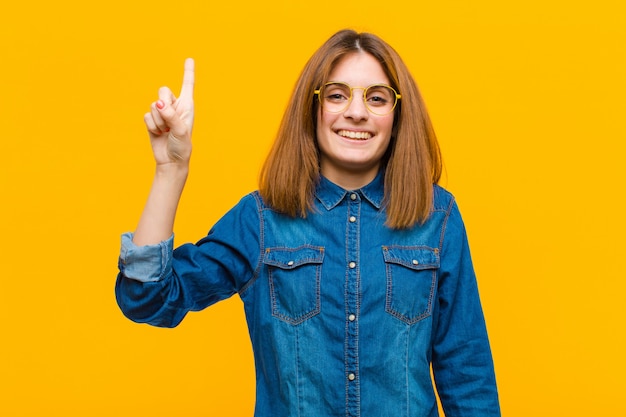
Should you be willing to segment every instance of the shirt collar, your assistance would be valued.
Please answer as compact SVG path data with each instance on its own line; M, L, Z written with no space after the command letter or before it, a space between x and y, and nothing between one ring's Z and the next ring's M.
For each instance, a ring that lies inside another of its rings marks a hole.
M355 192L367 201L371 203L376 209L380 209L382 205L384 197L384 174L382 169L370 183L359 189L355 190L347 190L335 184L320 174L320 180L316 188L316 197L327 210L331 210L350 194Z

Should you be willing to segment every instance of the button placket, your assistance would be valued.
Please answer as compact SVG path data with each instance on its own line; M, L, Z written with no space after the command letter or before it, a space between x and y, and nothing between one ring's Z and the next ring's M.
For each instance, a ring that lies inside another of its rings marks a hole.
M360 386L358 375L359 371L359 359L358 355L359 345L359 327L357 318L359 314L360 296L361 288L359 263L360 259L360 226L358 220L360 213L362 200L356 192L351 192L347 201L348 209L346 227L346 255L347 271L346 275L345 312L347 319L345 329L345 364L347 397L346 410L359 410ZM353 415L350 411L345 415Z

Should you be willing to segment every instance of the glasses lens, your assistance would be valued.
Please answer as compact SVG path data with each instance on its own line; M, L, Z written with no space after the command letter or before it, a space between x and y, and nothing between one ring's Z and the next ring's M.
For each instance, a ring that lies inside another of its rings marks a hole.
M385 115L392 112L396 104L396 93L391 87L384 85L374 85L367 88L365 92L365 102L370 112L379 115Z
M323 87L320 94L324 99L323 105L325 109L330 112L340 112L347 108L351 98L351 91L348 85L341 83L329 83Z
M373 85L364 89L363 94L363 100L368 110L372 113L378 115L386 115L392 112L396 106L397 98L396 92L389 86L380 84L382 85ZM326 111L336 113L345 111L348 107L352 98L352 90L350 86L346 84L338 82L335 82L324 85L319 92L320 97L323 101L323 106ZM356 89L362 89L362 87L353 87Z

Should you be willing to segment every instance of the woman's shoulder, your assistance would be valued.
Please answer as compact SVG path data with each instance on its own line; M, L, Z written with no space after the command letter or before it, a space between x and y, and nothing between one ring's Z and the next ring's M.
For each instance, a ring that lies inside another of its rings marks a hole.
M433 184L433 204L435 210L443 210L448 211L455 201L454 195L449 191L443 187L437 184Z
M263 208L263 203L261 198L257 191L252 191L240 197L239 201L226 211L219 220L217 224L232 221L239 221L249 219L258 218L258 214Z
M266 206L258 190L255 190L243 195L235 205L230 209L235 211L242 210L246 210L253 209L257 210Z
M263 212L267 210L274 210L264 199L259 190L255 190L246 194L242 196L238 202L229 212L237 215L241 215L245 213L255 212L259 215Z

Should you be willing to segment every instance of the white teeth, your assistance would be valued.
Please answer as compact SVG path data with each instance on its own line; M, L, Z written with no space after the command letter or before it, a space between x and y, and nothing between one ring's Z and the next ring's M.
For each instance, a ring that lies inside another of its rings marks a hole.
M358 132L345 130L341 130L336 133L341 136L353 139L367 139L371 138L371 134L368 132Z

